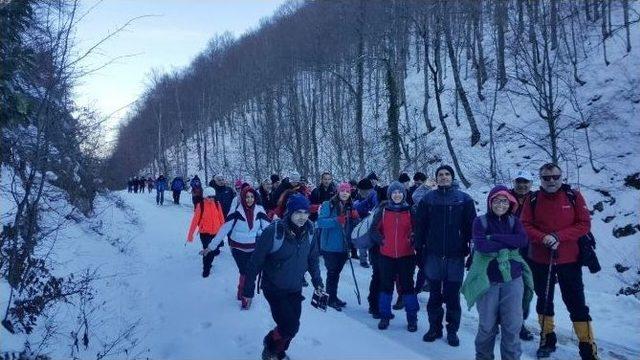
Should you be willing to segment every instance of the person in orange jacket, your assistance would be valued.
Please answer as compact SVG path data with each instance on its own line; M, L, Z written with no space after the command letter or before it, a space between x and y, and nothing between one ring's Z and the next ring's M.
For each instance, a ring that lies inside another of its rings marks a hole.
M194 233L197 227L199 233L203 248L206 249L220 229L224 223L224 219L222 209L219 203L215 199L216 192L212 187L208 187L203 190L203 200L196 205L188 232L187 241L192 243ZM213 259L217 255L215 251L204 253L203 260L203 268L202 277L209 277Z

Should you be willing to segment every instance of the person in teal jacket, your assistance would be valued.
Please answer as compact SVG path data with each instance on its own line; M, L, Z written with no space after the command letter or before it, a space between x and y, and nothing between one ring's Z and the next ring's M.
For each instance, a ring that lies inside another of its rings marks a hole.
M324 263L327 270L326 281L326 289L329 296L328 305L338 311L342 311L346 303L337 297L337 291L340 274L348 257L348 253L350 249L347 235L350 234L358 219L357 211L353 207L351 196L351 184L344 182L338 186L338 194L334 196L329 200L322 203L316 224L319 229L322 229L320 237L320 252L324 259Z

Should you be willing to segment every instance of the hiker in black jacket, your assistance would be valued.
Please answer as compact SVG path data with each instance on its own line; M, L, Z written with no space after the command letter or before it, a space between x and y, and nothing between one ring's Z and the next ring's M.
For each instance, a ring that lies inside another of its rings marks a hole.
M265 229L257 240L255 249L246 267L245 280L243 294L243 302L249 307L254 294L255 282L258 273L262 272L262 280L261 287L270 307L273 318L277 326L264 337L262 359L282 359L286 357L286 353L291 341L298 331L300 324L301 304L304 299L302 295L303 279L304 272L309 271L317 293L325 293L318 263L319 253L319 248L313 237L313 224L308 220L310 204L307 198L300 194L294 194L289 197L286 206L286 211L282 219L274 222Z

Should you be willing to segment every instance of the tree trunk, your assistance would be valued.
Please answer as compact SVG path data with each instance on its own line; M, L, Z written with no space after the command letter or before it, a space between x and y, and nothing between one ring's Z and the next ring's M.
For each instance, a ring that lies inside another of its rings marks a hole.
M364 142L363 129L363 108L364 76L364 8L364 0L361 0L360 5L360 9L358 23L359 29L357 50L356 77L356 91L355 95L356 99L355 108L355 127L357 140L358 172L359 177L365 176Z
M443 23L444 29L445 39L452 68L456 90L462 103L471 131L471 146L475 146L480 140L480 134L462 83L460 79L458 65L456 55L454 51L452 39L451 35L450 22L447 20ZM449 14L444 13L442 15L446 20Z
M508 13L506 0L496 0L495 19L497 35L497 45L496 49L497 53L497 73L499 89L503 89L507 82L507 78L505 64L505 24L508 18Z
M398 90L394 72L394 68L389 59L385 60L386 72L386 83L389 99L389 107L387 111L387 122L389 134L389 142L390 154L389 163L391 175L393 177L397 176L400 172L400 152L399 127L399 117Z
M623 7L624 20L624 24L626 35L626 50L628 54L631 50L630 34L629 17L629 0L624 0L622 1Z

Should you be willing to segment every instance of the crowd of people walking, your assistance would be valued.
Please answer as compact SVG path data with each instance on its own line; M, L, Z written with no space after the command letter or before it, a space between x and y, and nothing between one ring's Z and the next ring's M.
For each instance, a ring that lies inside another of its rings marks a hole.
M190 243L198 230L202 246L203 277L210 277L213 261L227 242L238 269L237 300L241 309L249 311L256 288L263 291L276 325L264 338L262 359L287 359L286 351L299 329L302 306L302 288L308 285L305 274L309 273L314 290L313 305L342 312L348 304L339 297L342 272L347 262L355 280L352 260L371 273L367 299L369 312L381 331L388 329L395 317L392 310L405 310L407 332L418 331L419 292L429 292L427 308L428 327L422 338L427 343L443 338L452 347L460 346L461 294L470 309L475 306L478 313L475 359L493 359L496 339L499 332L501 359L521 359L521 341L532 341L535 335L523 324L529 313L529 305L535 293L539 330L538 358L547 358L556 350L557 338L554 327L554 289L557 282L578 340L578 351L581 359L599 359L582 280L582 267L587 265L585 252L594 251L585 241L590 235L590 216L583 196L564 182L561 167L551 162L540 167L536 175L522 170L515 172L512 188L497 184L480 203L486 203L486 211L478 216L474 199L459 188L453 168L447 165L438 166L431 179L424 172L416 172L412 179L406 172L384 187L375 172L358 181L335 182L330 172L322 173L318 185L312 188L304 177L294 171L282 179L276 173L259 182L256 189L248 181L236 180L232 189L223 175L218 174L204 187L197 175L187 180L177 175L168 186L165 176L130 178L127 191L136 193L155 188L157 205L164 205L164 190L172 190L174 203L179 204L181 192L190 189L194 210L187 237ZM533 190L534 177L540 180L540 190ZM326 287L320 266L320 257L324 267Z

